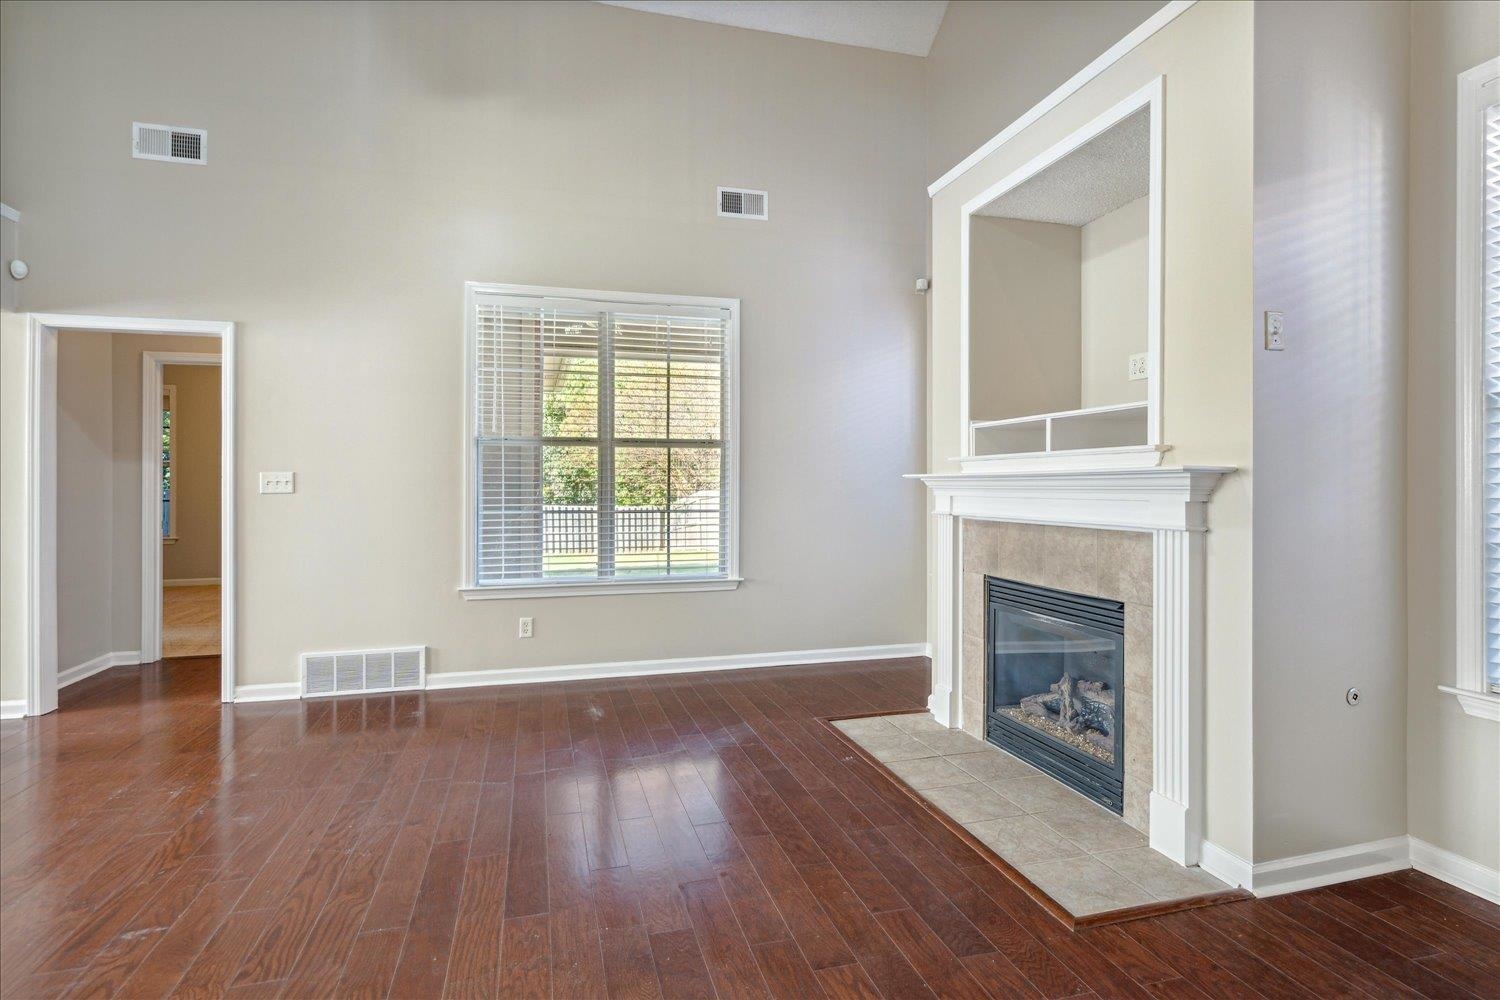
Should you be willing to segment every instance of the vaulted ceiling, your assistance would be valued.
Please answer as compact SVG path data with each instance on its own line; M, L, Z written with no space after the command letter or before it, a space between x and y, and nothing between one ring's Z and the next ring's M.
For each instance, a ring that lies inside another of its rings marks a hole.
M928 53L948 5L948 0L819 0L815 3L785 0L599 0L609 5L726 25L925 57Z

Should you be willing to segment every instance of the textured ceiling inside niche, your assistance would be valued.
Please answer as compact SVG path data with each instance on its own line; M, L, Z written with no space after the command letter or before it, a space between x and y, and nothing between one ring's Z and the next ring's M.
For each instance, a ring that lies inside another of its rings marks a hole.
M1149 108L1144 108L991 202L975 214L986 216L1081 226L1148 194L1150 130Z

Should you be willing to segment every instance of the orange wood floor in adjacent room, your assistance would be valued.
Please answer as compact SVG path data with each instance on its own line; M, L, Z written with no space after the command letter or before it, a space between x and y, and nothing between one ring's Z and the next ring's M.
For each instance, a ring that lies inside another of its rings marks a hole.
M1495 997L1500 980L1500 909L1430 878L1407 872L1269 900L1247 900L1072 933L835 736L822 718L920 706L928 693L925 661L910 660L221 707L216 658L113 669L66 689L58 714L0 724L0 986L3 996L237 996L870 997Z
M162 628L162 654L164 658L216 656L220 653L220 587L216 585L169 587L163 589Z

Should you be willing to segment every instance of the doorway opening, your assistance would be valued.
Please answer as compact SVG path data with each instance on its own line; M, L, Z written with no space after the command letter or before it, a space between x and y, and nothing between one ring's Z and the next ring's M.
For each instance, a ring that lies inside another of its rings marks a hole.
M27 716L56 711L59 691L96 675L149 685L166 678L161 665L172 662L172 679L192 675L193 686L210 685L231 702L235 687L234 323L47 314L27 316L26 580ZM173 616L164 623L164 604Z
M142 502L143 519L160 539L159 573L143 565L143 578L158 602L155 608L142 608L155 621L143 623L143 660L217 657L221 650L220 619L221 585L220 538L221 409L220 356L216 354L143 352L143 399L157 399L156 412L143 415L142 457L155 503ZM147 657L144 642L150 638L150 625L156 625L156 656Z

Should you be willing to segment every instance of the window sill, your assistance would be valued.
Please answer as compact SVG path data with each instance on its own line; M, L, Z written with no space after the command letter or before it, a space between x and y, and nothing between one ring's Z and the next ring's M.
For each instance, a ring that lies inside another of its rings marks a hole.
M734 590L743 582L742 578L712 578L675 580L566 582L458 588L465 601L486 600L661 593L672 593Z
M1495 721L1500 721L1500 695L1484 692L1467 690L1441 685L1438 690L1455 696L1467 714Z
M164 536L162 539L163 544L175 544L178 540L177 536Z

